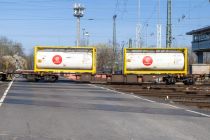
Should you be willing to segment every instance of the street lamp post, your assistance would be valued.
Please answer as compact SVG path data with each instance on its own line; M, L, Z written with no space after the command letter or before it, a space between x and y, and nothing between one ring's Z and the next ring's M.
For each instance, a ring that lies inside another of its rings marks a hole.
M73 9L74 11L74 15L77 19L77 48L80 44L80 18L84 16L84 12L85 8L80 4L76 4L76 2Z

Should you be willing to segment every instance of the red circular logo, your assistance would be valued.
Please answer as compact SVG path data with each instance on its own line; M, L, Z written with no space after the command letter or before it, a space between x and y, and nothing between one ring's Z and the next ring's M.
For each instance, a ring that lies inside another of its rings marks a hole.
M145 56L143 59L143 64L146 66L150 66L153 62L153 61L152 57L148 56Z
M59 64L63 63L62 62L62 57L59 55L55 55L52 59L53 63L58 65Z

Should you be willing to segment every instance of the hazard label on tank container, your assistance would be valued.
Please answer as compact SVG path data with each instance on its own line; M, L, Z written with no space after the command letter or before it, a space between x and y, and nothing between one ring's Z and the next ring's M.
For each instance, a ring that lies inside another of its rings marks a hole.
M148 56L144 56L146 57L143 57L143 64L146 66L150 66L153 62L153 61L152 57Z
M52 59L53 63L57 65L58 65L62 63L62 57L59 55L55 55Z

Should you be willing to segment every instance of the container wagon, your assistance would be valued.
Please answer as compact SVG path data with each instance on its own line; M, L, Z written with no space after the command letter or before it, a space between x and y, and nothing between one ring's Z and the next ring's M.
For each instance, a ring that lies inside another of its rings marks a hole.
M40 81L38 80L43 79L47 81L54 81L58 80L59 75L62 74L78 73L81 74L95 74L96 72L96 49L93 47L68 47L52 46L54 47L46 46L36 46L34 49L34 70L32 71L24 71L20 72L26 79L31 80Z

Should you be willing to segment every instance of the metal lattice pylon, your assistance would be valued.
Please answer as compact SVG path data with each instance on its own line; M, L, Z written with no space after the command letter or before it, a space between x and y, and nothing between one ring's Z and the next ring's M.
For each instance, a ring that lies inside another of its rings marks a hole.
M157 24L157 48L161 48L161 32L162 28L161 24Z

